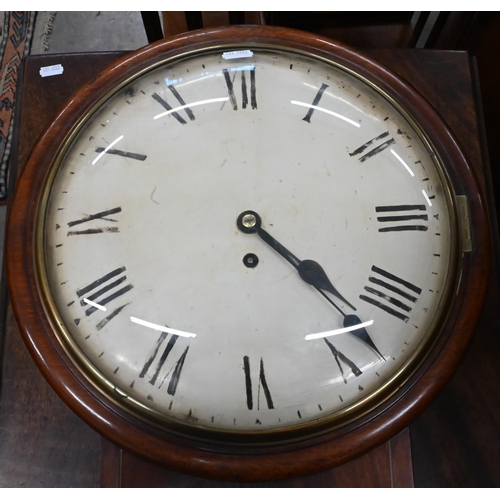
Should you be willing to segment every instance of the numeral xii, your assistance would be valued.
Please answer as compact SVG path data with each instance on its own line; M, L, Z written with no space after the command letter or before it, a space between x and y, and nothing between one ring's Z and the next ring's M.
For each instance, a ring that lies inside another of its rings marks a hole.
M231 80L230 70L224 68L223 71L224 79L228 90L229 98L233 110L238 110L238 105L235 91L234 82L238 73L240 75L241 83L241 91L242 109L246 109L248 105L248 83L250 86L250 105L253 110L257 109L256 81L255 72L255 68L251 67L248 71L249 75L249 84L246 75L246 70L242 69L235 70L235 76L233 80Z

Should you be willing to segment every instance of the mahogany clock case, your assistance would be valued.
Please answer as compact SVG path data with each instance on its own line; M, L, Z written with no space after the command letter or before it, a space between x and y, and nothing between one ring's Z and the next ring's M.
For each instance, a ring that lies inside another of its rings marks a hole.
M361 54L348 48L308 34L286 30L252 27L240 27L192 33L154 44L123 58L73 96L50 127L41 136L30 157L18 185L9 220L6 254L9 288L16 317L27 346L43 374L62 399L88 424L112 441L151 460L178 471L208 477L230 480L264 480L289 477L325 470L367 452L402 430L430 403L451 377L466 349L476 325L485 295L489 268L489 237L486 210L472 171L450 132L438 116L416 91L384 68ZM249 448L208 443L173 435L131 415L107 399L78 369L53 332L38 293L33 242L37 204L26 202L39 198L47 171L74 124L91 109L95 101L111 92L116 85L164 57L165 52L172 56L183 52L229 42L235 46L255 41L272 45L278 43L297 50L308 51L346 66L364 76L391 95L425 130L446 166L456 194L465 194L468 200L473 244L473 250L462 255L460 266L460 283L446 324L432 350L401 390L370 413L347 425L303 442L266 447Z

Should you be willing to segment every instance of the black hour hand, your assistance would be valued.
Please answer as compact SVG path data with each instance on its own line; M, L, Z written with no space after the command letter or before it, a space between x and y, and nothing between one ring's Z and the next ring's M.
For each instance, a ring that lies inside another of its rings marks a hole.
M245 211L238 217L237 224L241 231L247 233L257 233L261 239L271 247L297 270L302 280L316 288L329 302L331 302L329 298L320 291L322 290L327 291L348 305L351 309L356 310L356 308L351 304L338 292L329 279L320 264L312 260L306 260L302 261L296 257L286 248L261 227L261 218L256 212L250 211Z
M256 231L259 236L285 259L296 268L302 280L319 290L323 290L327 291L342 301L354 310L357 309L351 304L338 292L329 279L320 264L312 260L306 260L302 261L296 257L259 225Z
M305 260L300 262L297 268L300 277L306 282L317 288L327 291L341 300L352 309L355 310L357 309L351 304L338 292L329 279L320 264L312 260Z

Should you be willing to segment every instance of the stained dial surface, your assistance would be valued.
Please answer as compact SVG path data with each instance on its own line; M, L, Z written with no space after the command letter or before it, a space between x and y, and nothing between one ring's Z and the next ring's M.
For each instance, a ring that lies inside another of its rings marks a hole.
M44 265L53 308L63 326L61 335L89 364L126 403L145 415L215 430L254 431L291 428L348 412L372 399L403 370L429 340L444 310L451 277L454 233L448 188L432 151L412 125L386 98L356 77L331 64L286 51L242 48L239 52L214 51L171 61L142 75L115 94L83 126L61 162L51 182L43 229Z

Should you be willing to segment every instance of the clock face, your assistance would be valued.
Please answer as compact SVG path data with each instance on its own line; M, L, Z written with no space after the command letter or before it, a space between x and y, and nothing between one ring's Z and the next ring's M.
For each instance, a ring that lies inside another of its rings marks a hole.
M49 173L38 215L38 272L45 303L62 343L90 379L127 410L171 429L245 440L247 435L304 435L354 419L387 399L413 373L440 331L455 282L457 243L454 196L436 152L411 117L386 94L355 73L335 63L290 49L244 44L236 47L208 49L168 59L122 84L80 122Z

